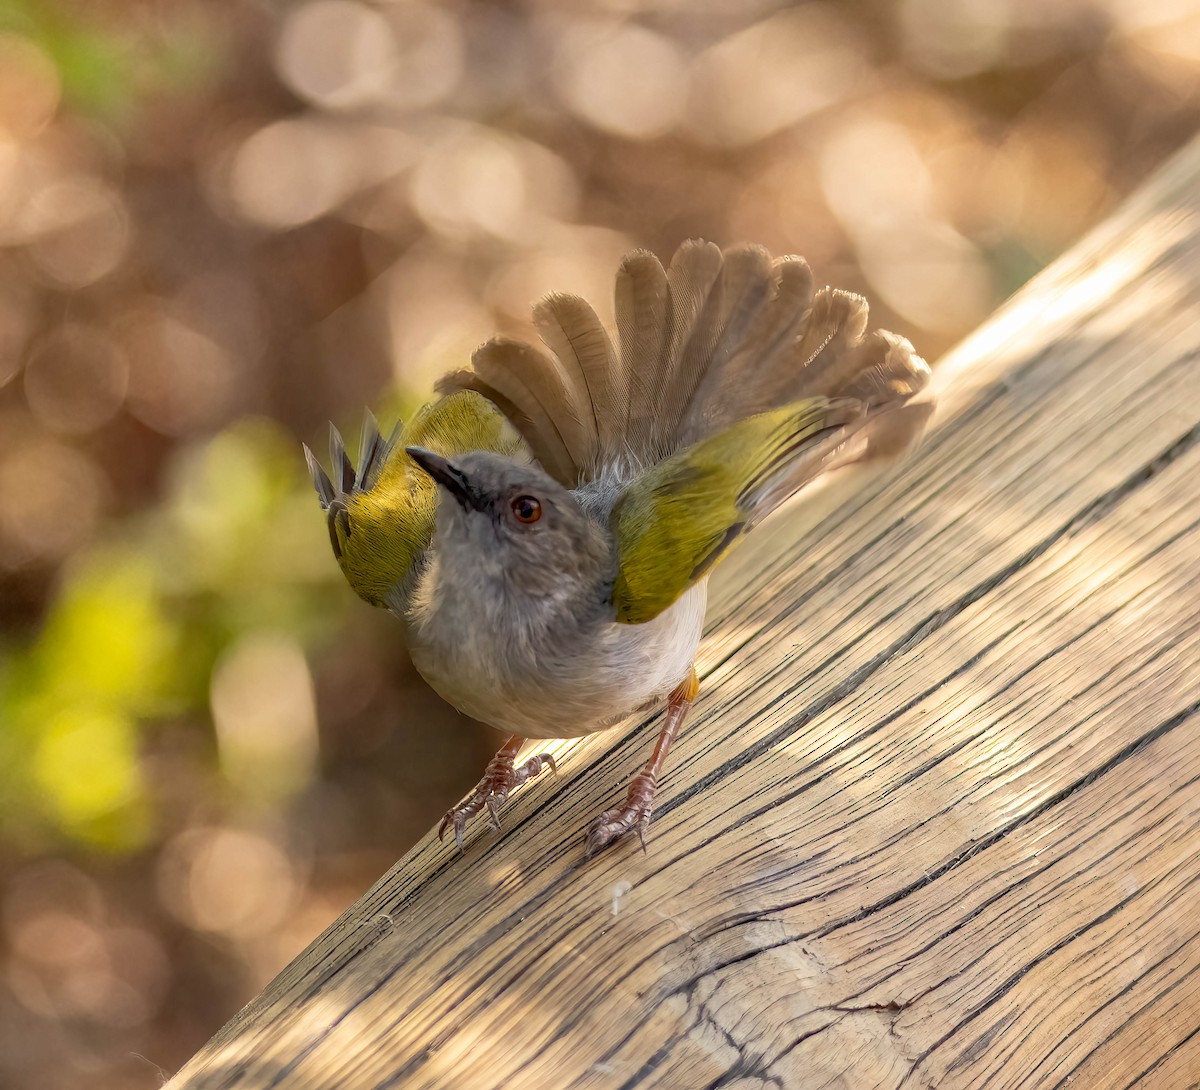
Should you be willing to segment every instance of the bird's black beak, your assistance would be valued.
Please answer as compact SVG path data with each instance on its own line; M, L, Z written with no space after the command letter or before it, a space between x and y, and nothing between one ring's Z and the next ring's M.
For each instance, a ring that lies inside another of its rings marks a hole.
M410 445L406 451L419 467L456 499L465 510L485 510L488 505L461 470L443 457L425 448Z

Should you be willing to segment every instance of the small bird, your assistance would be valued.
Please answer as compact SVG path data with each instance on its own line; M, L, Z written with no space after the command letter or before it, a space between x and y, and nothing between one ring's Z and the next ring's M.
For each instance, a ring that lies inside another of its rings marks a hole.
M773 259L762 247L683 243L666 269L646 250L628 253L615 276L615 339L583 298L555 293L534 307L533 318L546 350L513 339L493 338L473 353L471 368L450 373L437 385L441 397L385 439L369 415L356 470L335 428L330 444L335 484L304 447L337 560L356 593L399 616L417 670L453 707L510 735L470 796L447 812L438 835L452 828L461 851L466 822L486 808L495 827L512 790L555 765L548 752L515 763L524 740L575 737L605 729L638 709L667 708L651 759L633 779L623 802L595 818L585 836L589 856L634 829L643 843L666 754L698 692L694 660L703 629L707 581L715 564L743 534L823 471L851 462L899 454L922 430L933 403L918 399L930 374L908 340L881 330L866 336L867 303L859 294L815 286L810 268L799 256Z

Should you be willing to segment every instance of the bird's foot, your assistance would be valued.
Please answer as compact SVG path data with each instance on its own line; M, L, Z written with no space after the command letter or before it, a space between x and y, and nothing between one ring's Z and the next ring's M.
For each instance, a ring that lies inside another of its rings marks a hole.
M646 848L646 832L651 818L657 785L655 774L648 770L643 770L636 775L630 783L626 801L620 806L606 811L593 820L589 827L586 839L586 856L590 858L624 835L632 829L636 831L644 852Z
M464 829L467 822L484 808L488 811L490 822L498 831L501 827L499 813L508 800L511 791L539 775L546 766L557 774L556 762L550 753L540 753L530 758L517 768L513 762L520 742L514 747L506 746L492 758L475 790L466 800L447 811L440 825L438 835L441 841L449 828L453 827L456 844L460 852L464 850Z

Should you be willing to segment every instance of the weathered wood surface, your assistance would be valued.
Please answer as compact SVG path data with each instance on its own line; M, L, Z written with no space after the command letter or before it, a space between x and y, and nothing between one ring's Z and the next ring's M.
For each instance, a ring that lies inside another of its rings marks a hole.
M428 1088L790 1088L995 1087L1181 1088L1200 1085L1200 198L1200 145L1184 153L1102 228L1016 298L939 368L943 406L920 453L898 469L841 481L756 532L717 580L697 713L673 752L646 856L633 842L585 863L581 835L589 817L618 798L654 735L648 721L565 748L559 779L541 781L510 804L504 837L476 826L464 857L428 836L185 1067L171 1087Z

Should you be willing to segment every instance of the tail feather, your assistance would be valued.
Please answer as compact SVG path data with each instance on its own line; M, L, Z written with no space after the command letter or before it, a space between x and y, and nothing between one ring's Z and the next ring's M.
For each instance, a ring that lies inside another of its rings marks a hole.
M771 257L764 248L756 246L735 247L726 253L719 285L722 298L716 321L718 334L712 350L703 362L707 372L722 369L759 324L764 324L765 312L774 286Z
M774 264L776 289L760 332L758 342L767 358L774 359L777 352L781 351L800 333L811 314L815 292L814 278L811 268L803 258L794 255L778 258ZM754 351L756 341L748 339L746 353Z
M471 359L474 371L456 372L444 377L437 386L440 393L450 393L456 389L473 389L495 403L525 439L544 468L562 483L576 484L577 469L588 448L588 435L557 361L533 346L516 340L496 337L478 348ZM477 381L463 381L470 375Z
M667 354L657 362L659 371L657 392L659 399L689 388L703 367L718 333L717 322L720 309L721 281L723 262L721 250L712 243L691 240L680 247L667 270L671 325Z
M812 311L814 292L813 273L803 258L789 256L775 260L772 264L769 293L758 320L752 324L737 346L728 370L736 373L747 368L751 371L768 371L779 353L787 349L804 327Z
M534 307L534 322L544 342L562 365L577 413L586 428L590 423L589 446L610 457L619 449L624 436L624 407L627 402L627 392L621 360L614 352L607 332L591 306L578 296L556 292Z
M813 291L811 271L801 258L784 258L765 268L757 259L759 254L769 262L766 252L750 247L751 265L742 278L747 284L742 294L741 320L730 321L719 353L715 353L680 425L677 446L688 446L745 417L800 399L787 396L795 382L795 375L776 366L778 357L791 344L811 309Z
M627 378L628 394L624 412L626 434L632 443L648 437L654 419L644 410L653 403L658 382L658 371L669 336L669 291L666 271L657 257L648 251L640 250L626 255L617 274L615 290L615 312L622 368Z
M832 396L841 389L839 371L850 349L860 342L868 320L867 301L861 296L837 289L824 288L816 293L806 330L796 342L792 355L792 366L798 377L802 374L806 393Z
M756 326L763 322L765 308L772 294L773 280L770 256L762 247L745 246L733 248L725 254L722 267L688 346L688 357L681 366L688 380L677 384L668 400L671 409L663 417L665 425L658 438L658 447L670 451L689 433L688 425L693 414L703 417L707 406L703 388L706 378L728 373L730 362Z
M646 250L628 254L617 273L615 295L617 342L615 346L591 307L577 296L553 295L535 307L534 320L549 353L510 340L489 341L473 357L474 371L459 371L442 380L441 390L472 389L492 399L520 432L546 470L569 487L595 477L617 461L651 464L744 418L810 397L847 398L861 403L866 411L855 426L866 441L853 446L859 457L875 457L899 449L918 432L929 412L895 412L926 386L929 369L904 338L879 331L864 338L868 316L864 298L829 287L815 292L810 267L798 256L772 260L760 246L738 246L723 252L713 244L693 239L680 246L667 269Z
M912 347L903 337L879 329L866 337L846 355L835 377L847 396L855 397L872 408L917 396L928 382L929 372L923 360L914 354Z
M720 249L711 243L691 239L680 246L665 272L656 257L642 250L628 257L624 266L634 274L632 286L642 291L626 298L620 273L617 288L618 330L633 329L633 341L622 345L622 360L631 379L625 449L637 460L649 460L667 448L667 439L677 427L683 404L702 378L706 354L711 349L719 304L712 296L718 292L723 260ZM627 302L633 313L622 314ZM604 465L598 464L592 472L599 472ZM639 304L646 308L638 314Z

